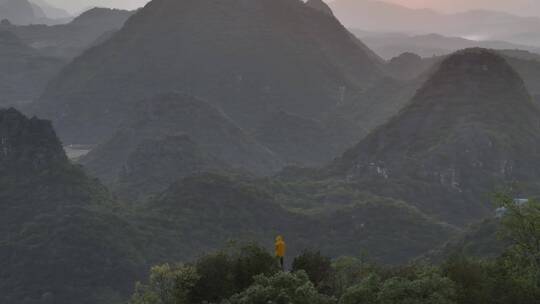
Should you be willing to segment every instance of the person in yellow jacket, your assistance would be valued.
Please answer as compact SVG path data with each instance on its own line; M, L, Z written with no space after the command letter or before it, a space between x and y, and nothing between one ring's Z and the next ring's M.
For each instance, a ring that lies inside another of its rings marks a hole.
M279 260L282 271L284 268L284 259L286 252L286 244L284 241L282 236L278 236L276 237L275 248L275 252L276 256Z

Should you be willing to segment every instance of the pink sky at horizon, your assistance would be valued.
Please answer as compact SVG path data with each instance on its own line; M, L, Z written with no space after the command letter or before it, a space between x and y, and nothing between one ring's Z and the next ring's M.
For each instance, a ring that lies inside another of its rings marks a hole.
M493 10L528 16L540 16L540 0L381 0L379 1L387 2L418 9L427 8L449 13L460 12L475 9L480 9ZM341 1L339 0L327 0L327 2L336 1ZM366 1L364 0L356 0L359 1Z

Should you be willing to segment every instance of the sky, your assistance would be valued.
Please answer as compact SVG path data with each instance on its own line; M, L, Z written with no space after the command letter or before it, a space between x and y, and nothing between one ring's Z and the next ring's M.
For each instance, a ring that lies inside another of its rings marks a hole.
M429 8L450 13L464 11L474 9L485 9L501 11L522 15L533 15L540 16L540 0L386 0L386 1L414 8Z
M429 8L446 12L456 12L474 9L484 9L497 10L522 15L531 15L540 16L540 0L384 0L386 1L414 8ZM73 13L77 13L90 7L97 6L114 7L128 9L134 9L142 6L149 0L46 0L50 3L63 8ZM365 0L356 0L360 2Z

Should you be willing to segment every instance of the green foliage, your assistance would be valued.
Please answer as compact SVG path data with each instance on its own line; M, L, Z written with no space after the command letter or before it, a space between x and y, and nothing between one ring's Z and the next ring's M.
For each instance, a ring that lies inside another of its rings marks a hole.
M347 257L340 257L332 262L333 273L332 288L335 295L340 296L344 294L349 288L358 284L366 277L374 273L378 273L381 269L373 263L368 262L365 258Z
M473 259L463 256L453 256L442 265L442 272L447 277L456 283L458 294L457 303L464 304L503 304L536 303L540 295L540 289L536 284L535 280L530 268L524 268L521 264L520 259L513 255L505 255L493 260L479 260Z
M163 264L152 268L147 286L138 282L135 293L130 303L133 304L186 304L190 303L190 297L191 291L200 278L195 268L191 266Z
M265 250L253 244L237 248L233 248L227 251L222 251L203 257L197 261L196 266L197 272L200 276L200 280L195 285L193 289L193 300L198 303L201 302L218 302L242 291L253 283L253 278L258 275L272 275L278 271L278 266L273 256Z
M328 285L330 279L332 275L332 267L331 260L329 257L322 255L320 251L312 251L306 250L298 256L293 260L292 267L293 272L305 271L313 284L320 290L324 288L322 285Z
M244 291L234 296L229 300L228 304L267 304L271 303L280 304L328 304L335 303L334 299L319 293L309 279L305 272L301 271L294 273L289 273L281 272L269 277L261 275L256 277L254 284Z
M202 303L218 303L244 290L254 283L254 277L261 275L270 276L278 272L278 266L273 256L261 247L252 244L239 247L230 247L224 250L201 257L192 265L180 264L176 265L166 264L156 266L151 269L149 278L146 284L137 283L135 292L129 304L167 304Z
M201 258L197 261L196 266L197 271L200 275L201 279L194 287L193 296L196 303L207 301L212 303L228 297L235 293L234 278L234 260L224 252L219 252Z
M488 303L489 295L485 292L488 287L486 263L468 258L462 255L453 255L442 266L442 270L445 275L457 284L457 297L458 303L465 304L471 304Z
M421 268L415 273L413 277L399 276L394 276L385 280L375 274L370 275L359 284L350 288L342 297L340 304L443 304L451 304L455 303L456 293L454 283L449 279L441 275L437 270L429 268Z
M498 194L496 198L499 205L506 210L502 220L503 230L501 231L503 236L508 239L513 243L512 249L517 256L525 261L531 267L538 271L537 279L540 284L540 202L533 200L521 203L515 201L508 194Z
M269 275L276 273L279 269L278 265L274 256L264 249L256 245L252 244L247 246L242 247L240 251L236 253L234 262L235 288L238 290L242 290L251 285L254 281L254 276L262 274Z
M363 258L342 257L332 262L318 252L305 251L296 258L291 273L279 272L272 256L257 246L251 245L238 248L231 248L200 258L194 266L174 266L164 265L153 269L148 285L138 284L136 293L131 304L179 304L186 303L265 304L269 303L298 304L331 304L335 303L344 304L511 304L538 303L540 289L536 282L535 269L512 250L496 259L475 259L460 255L453 255L440 266L413 264L405 266L383 266L368 262Z

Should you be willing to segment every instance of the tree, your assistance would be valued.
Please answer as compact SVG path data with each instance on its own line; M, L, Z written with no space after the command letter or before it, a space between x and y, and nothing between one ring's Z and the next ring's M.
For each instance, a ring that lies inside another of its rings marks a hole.
M150 276L148 284L137 283L135 292L130 302L132 304L187 304L191 303L190 294L192 289L200 278L197 273L195 268L191 266L163 264L163 265L156 266L151 269Z
M269 276L260 275L255 278L254 284L244 291L232 297L227 304L331 304L335 303L335 299L319 293L304 271L300 271L295 273L280 272L268 277Z
M390 279L384 282L378 297L380 304L455 304L456 292L454 283L449 279L441 275L434 269L426 269L419 273L416 279L410 280L406 278L396 277Z
M377 274L371 274L359 283L352 287L348 288L341 298L339 304L379 304L378 300L379 294L381 290L382 284L382 280Z
M333 293L337 296L342 296L347 289L360 283L367 277L380 271L377 265L369 261L363 256L359 258L353 257L341 257L333 261L332 267L333 275L332 285Z
M461 254L456 254L451 256L441 267L443 274L454 282L456 283L457 293L457 301L461 304L476 304L491 303L490 281L493 279L488 276L489 269L494 262L486 261L482 261L469 258Z
M456 291L454 282L440 274L436 269L422 267L415 270L417 271L413 277L396 275L390 277L385 280L376 274L371 274L360 283L348 289L340 300L340 304L455 304Z
M240 292L249 287L254 281L254 277L258 275L271 275L275 273L279 270L275 259L269 252L255 244L249 244L241 247L234 247L203 257L197 261L196 268L200 278L194 287L193 294L195 302L199 303L204 301L214 303L230 297L235 294Z
M540 275L540 202L535 200L521 201L517 201L507 194L497 194L496 199L499 206L505 210L502 220L502 235L513 243L512 249L517 256L525 261ZM540 277L536 278L540 281Z
M235 255L234 266L234 275L235 287L237 291L241 291L253 284L255 276L260 274L269 275L276 274L279 270L278 264L276 262L275 257L263 248L254 244L250 244L241 248Z
M309 278L320 291L323 283L329 284L329 281L332 275L332 263L330 258L322 255L320 251L312 251L306 250L294 259L292 264L292 268L293 272L296 272L302 270L306 272Z

